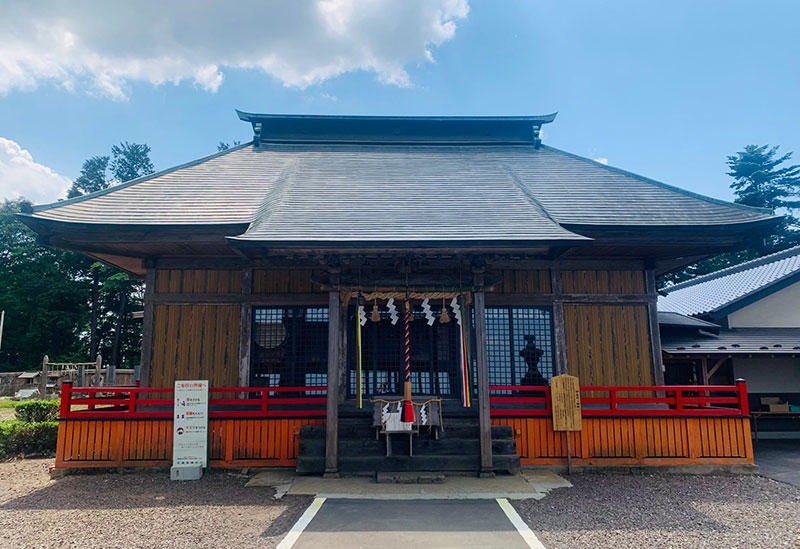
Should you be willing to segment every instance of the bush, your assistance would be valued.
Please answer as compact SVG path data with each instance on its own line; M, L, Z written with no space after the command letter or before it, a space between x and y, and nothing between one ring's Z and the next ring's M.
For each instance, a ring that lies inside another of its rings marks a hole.
M0 423L0 456L31 455L53 455L56 450L59 423L55 421L50 421L34 423L28 423L18 420L11 420Z
M27 423L34 423L56 421L59 417L60 401L33 400L19 403L15 405L15 412L17 419Z

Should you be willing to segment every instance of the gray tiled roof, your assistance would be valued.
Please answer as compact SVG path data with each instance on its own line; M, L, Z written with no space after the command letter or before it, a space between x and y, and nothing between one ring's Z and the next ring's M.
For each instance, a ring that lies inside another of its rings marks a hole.
M189 225L250 224L238 240L299 241L382 241L477 241L587 241L577 233L582 226L720 226L763 221L774 217L769 211L735 205L694 194L552 148L515 143L413 144L329 143L309 142L248 144L88 196L35 208L34 218L71 223L126 225ZM467 123L478 133L482 124L508 131L529 120L449 120L448 124ZM423 130L436 128L437 120L413 120ZM347 119L351 127L365 122ZM336 120L324 120L334 129Z
M658 311L669 311L689 315L694 315L714 312L756 292L781 281L800 272L800 246L789 249L687 281L666 289L667 295L658 298Z
M661 326L700 329L717 333L721 329L719 325L689 316L678 313L671 312L659 311L657 316L659 325Z
M663 351L672 354L800 354L800 328L738 328L730 330L721 331L718 336L708 335L670 336L662 337L661 345Z

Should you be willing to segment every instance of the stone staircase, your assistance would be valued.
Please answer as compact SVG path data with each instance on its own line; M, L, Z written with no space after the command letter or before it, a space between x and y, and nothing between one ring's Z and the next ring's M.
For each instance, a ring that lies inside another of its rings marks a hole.
M409 457L408 437L404 435L392 435L392 457L386 457L386 443L384 434L376 441L375 429L372 425L372 404L365 404L364 409L358 410L353 402L345 402L339 406L339 473L347 475L372 475L384 472L439 472L453 474L476 473L480 472L480 447L478 417L477 409L464 409L458 401L444 401L442 410L444 430L440 432L438 440L424 428L418 436L414 436L413 457ZM304 426L301 431L300 448L297 464L297 474L319 474L324 472L325 452L325 426ZM493 467L495 471L517 471L520 467L520 461L516 451L516 444L511 427L492 427Z

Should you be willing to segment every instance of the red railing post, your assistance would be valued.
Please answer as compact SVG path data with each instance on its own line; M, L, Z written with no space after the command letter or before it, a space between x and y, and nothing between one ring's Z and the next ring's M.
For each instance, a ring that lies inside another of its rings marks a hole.
M682 411L683 409L683 390L681 389L676 389L674 390L675 396L675 406L677 411Z
M71 409L72 387L72 380L66 380L62 382L62 387L60 407L60 418L64 418L68 417Z
M744 379L739 378L735 380L735 382L737 387L739 402L740 411L743 416L749 416L749 402L746 383Z
M266 416L268 409L269 390L270 389L266 388L261 393L262 398L261 399L261 412Z
M129 394L129 413L136 413L137 401L138 393L135 391L139 388L135 389L132 389Z
M609 389L610 405L610 409L612 412L616 412L618 404L617 403L617 391L614 387Z

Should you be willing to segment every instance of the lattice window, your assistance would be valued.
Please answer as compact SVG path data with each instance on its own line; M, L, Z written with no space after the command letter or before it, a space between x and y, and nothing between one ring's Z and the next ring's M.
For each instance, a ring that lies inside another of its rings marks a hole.
M254 308L252 337L253 343L251 363L251 387L278 387L327 386L328 308L312 308L292 307L290 308Z
M540 385L550 380L554 375L552 315L551 308L533 307L486 308L489 371L490 385Z
M434 395L451 398L459 397L459 329L454 317L450 323L440 324L441 304L431 302L431 308L436 319L432 327L428 325L418 303L415 303L414 320L410 326L411 350L411 377L413 393L419 395ZM362 327L362 353L363 396L402 395L404 373L403 344L403 325L402 314L396 325L392 325L385 307L380 307L381 322L375 323L370 320ZM348 312L348 397L353 398L357 395L357 378L355 362L355 306L350 306ZM367 304L367 316L371 318L371 305Z

